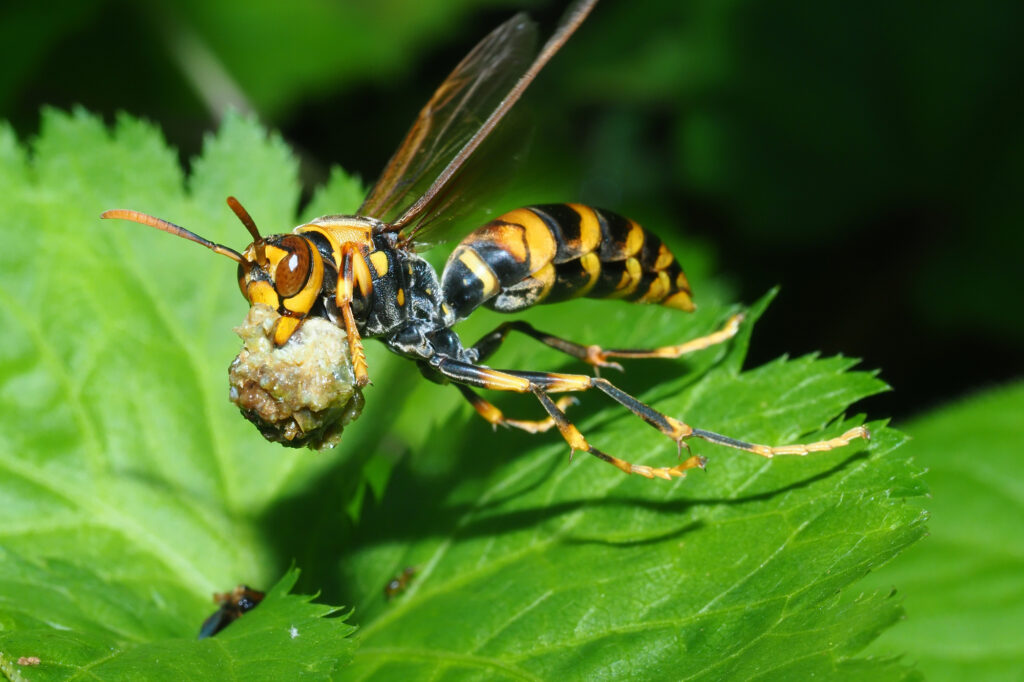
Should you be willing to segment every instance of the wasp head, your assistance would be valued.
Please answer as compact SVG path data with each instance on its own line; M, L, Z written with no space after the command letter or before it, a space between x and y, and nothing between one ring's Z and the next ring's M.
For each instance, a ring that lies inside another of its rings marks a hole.
M316 303L323 285L324 263L319 251L304 237L294 234L272 235L254 242L242 254L243 261L238 265L238 281L243 296L252 304L263 303L281 314L274 331L274 343L279 346L284 344L291 336Z
M132 210L117 209L105 211L101 217L129 220L150 226L200 244L238 263L238 281L242 294L251 305L259 303L269 306L281 315L274 330L273 337L275 345L280 346L287 342L313 307L323 284L324 263L320 253L308 239L296 234L262 236L248 213L233 196L226 201L253 237L253 242L242 254L229 247L214 243L184 228L164 220Z

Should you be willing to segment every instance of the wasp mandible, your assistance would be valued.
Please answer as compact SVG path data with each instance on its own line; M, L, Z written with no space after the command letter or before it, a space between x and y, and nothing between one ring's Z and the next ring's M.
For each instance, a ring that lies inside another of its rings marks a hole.
M456 179L467 161L594 7L596 0L579 0L570 6L551 38L535 53L535 25L520 13L489 34L462 60L427 102L356 215L329 215L296 227L292 233L262 236L251 217L233 197L227 202L252 236L254 242L241 253L151 215L120 209L104 212L103 217L135 221L196 242L238 263L238 283L249 304L266 304L281 314L272 333L274 345L285 346L306 319L325 318L345 331L357 386L367 385L370 377L361 340L376 337L394 352L415 362L430 380L454 384L487 422L537 433L556 427L572 449L585 451L627 473L670 479L706 463L697 455L669 468L633 464L593 447L565 415L566 398L554 401L551 395L597 389L682 446L693 437L767 457L804 454L836 448L870 435L860 426L828 441L777 447L749 443L697 428L653 409L599 376L495 369L483 364L513 330L596 367L619 367L615 359L673 358L729 340L738 330L742 316L733 316L717 332L682 344L647 350L611 349L575 343L544 332L522 321L504 323L469 348L452 328L481 305L506 313L583 296L659 304L687 312L694 309L689 282L674 255L659 239L632 220L606 210L570 203L517 208L473 231L456 246L440 275L414 249L429 225L441 223L451 207ZM475 389L532 393L549 416L542 420L513 419L476 393Z

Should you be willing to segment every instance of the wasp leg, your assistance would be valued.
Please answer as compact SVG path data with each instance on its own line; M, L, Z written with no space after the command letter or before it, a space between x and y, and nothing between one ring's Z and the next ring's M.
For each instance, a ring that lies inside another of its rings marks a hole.
M591 446L554 401L548 396L548 392L573 392L598 387L650 423L662 430L677 429L683 434L673 438L681 443L684 436L691 432L690 428L681 422L660 414L602 379L581 375L534 372L502 371L458 361L447 357L437 357L430 363L433 368L454 383L493 390L532 393L537 397L573 451L583 450L627 473L633 473L649 478L657 477L666 479L683 476L688 469L704 466L704 458L691 457L674 467L652 467L634 464L610 455Z
M848 445L851 441L861 438L869 441L871 437L870 430L863 426L859 426L848 430L838 437L827 440L806 444L798 444L775 447L749 443L735 439L712 432L694 428L692 435L716 444L753 453L768 458L783 455L790 455L803 456L811 453L827 451Z
M597 345L584 346L538 330L525 321L513 321L504 323L480 339L472 348L478 351L480 361L484 360L495 352L511 331L518 331L548 346L579 359L598 368L603 367L612 368L622 371L622 366L616 362L609 361L608 358L617 357L638 359L657 358L675 358L725 342L735 336L744 317L744 314L735 314L717 331L681 344L661 347L649 350L633 349L604 349Z
M730 339L736 335L745 316L742 312L731 316L721 328L713 333L676 345L666 346L648 350L628 349L603 349L597 346L588 346L585 361L596 366L605 366L608 357L640 359L659 358L668 359L677 358L683 355L699 351L724 342Z
M574 424L570 422L565 414L544 390L537 388L534 393L556 424L572 450L582 450L618 468L628 474L636 474L649 478L657 477L669 480L673 477L685 477L687 470L694 468L704 468L707 459L693 455L674 467L652 467L634 464L608 454L590 445Z
M369 296L372 292L372 282L368 266L362 254L354 243L348 242L343 245L341 250L342 266L336 293L336 305L342 316L348 341L355 379L358 386L366 386L369 382L368 369L365 353L351 307L356 284L364 296Z
M546 432L557 424L551 416L541 420L523 420L506 418L500 409L481 397L468 387L457 383L456 386L477 412L482 417L495 427L500 426L517 428L532 434ZM564 396L556 402L557 407L563 411L571 405L576 404L577 400L570 396Z
M833 439L806 444L785 445L775 447L745 442L702 429L696 429L681 421L657 411L602 378L583 375L499 370L474 365L445 357L438 357L430 364L444 376L456 383L492 390L534 393L551 416L565 439L573 449L585 450L629 473L636 473L649 477L657 476L663 478L681 474L684 470L700 465L697 458L690 458L677 467L657 469L630 464L592 448L556 405L548 398L549 393L586 391L592 388L598 389L676 442L681 450L689 437L697 437L719 445L747 451L769 458L779 455L803 455L842 447L859 438L870 439L870 433L865 427L856 427Z

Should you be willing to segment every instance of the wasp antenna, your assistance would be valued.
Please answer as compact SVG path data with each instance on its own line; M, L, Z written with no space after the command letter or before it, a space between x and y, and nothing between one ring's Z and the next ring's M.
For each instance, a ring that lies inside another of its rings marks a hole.
M101 213L101 219L119 219L128 220L155 228L200 244L219 254L226 256L243 265L247 264L242 255L231 248L211 242L180 226L144 213L132 210L120 209L113 209Z
M247 229L254 240L253 244L256 252L257 260L260 266L266 266L265 245L265 241L260 234L254 221L250 215L235 197L229 196L226 200L229 206Z

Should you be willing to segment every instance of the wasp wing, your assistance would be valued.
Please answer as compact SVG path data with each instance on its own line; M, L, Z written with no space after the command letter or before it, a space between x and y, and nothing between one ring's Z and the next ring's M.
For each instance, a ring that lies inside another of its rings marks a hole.
M528 67L536 42L536 26L521 12L500 26L480 42L457 66L438 88L421 111L359 210L359 214L376 218L389 225L406 212L479 129L487 114L495 108Z
M519 98L538 73L586 17L598 0L577 0L566 13L555 32L531 62L536 36L535 26L525 15L519 14L497 28L471 51L440 86L423 109L358 212L383 221L386 231L404 231L403 238L407 241L413 238L422 219L442 205L451 205L452 198L446 189L472 154Z

